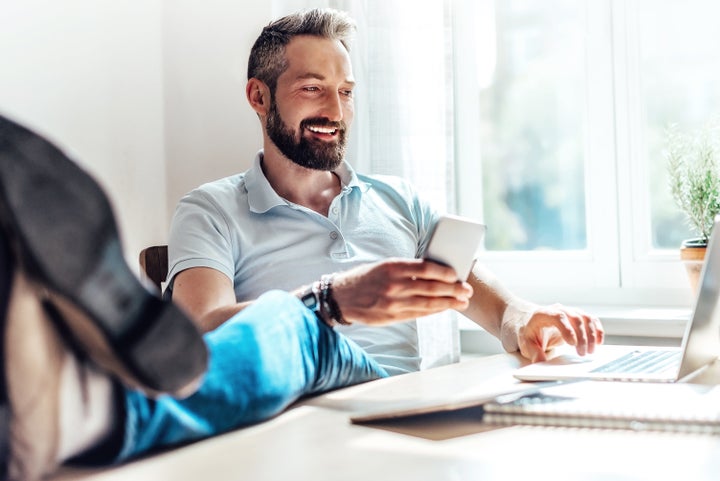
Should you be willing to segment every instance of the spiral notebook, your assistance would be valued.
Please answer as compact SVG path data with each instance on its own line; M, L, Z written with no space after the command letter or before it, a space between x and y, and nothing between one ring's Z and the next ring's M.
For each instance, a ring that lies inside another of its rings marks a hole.
M558 384L554 386L504 395L484 404L483 409L483 423L495 425L525 425L586 428L620 429L692 433L720 435L720 387L688 384L671 384L580 381Z
M717 359L720 354L720 255L720 218L716 218L712 235L709 241L701 276L700 287L691 319L688 323L683 339L681 348L617 346L598 346L595 354L586 356L562 355L548 361L531 364L517 370L513 376L524 381L539 381L585 379L664 382L676 382L688 379Z

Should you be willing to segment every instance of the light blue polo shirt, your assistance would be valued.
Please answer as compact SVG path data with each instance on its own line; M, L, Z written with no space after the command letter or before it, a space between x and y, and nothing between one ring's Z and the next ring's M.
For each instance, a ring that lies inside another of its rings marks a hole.
M346 162L335 172L342 182L342 191L331 203L327 217L281 198L271 187L261 169L262 151L259 151L249 171L202 185L183 197L177 207L170 230L168 289L172 289L173 277L182 271L194 267L208 267L218 270L233 280L236 297L239 302L254 299L269 289L293 290L319 279L321 275L392 257L415 258L423 252L438 215L428 203L422 201L410 183L398 177L358 175ZM420 361L416 320L380 327L370 327L358 323L337 328L359 344L392 374L419 370Z

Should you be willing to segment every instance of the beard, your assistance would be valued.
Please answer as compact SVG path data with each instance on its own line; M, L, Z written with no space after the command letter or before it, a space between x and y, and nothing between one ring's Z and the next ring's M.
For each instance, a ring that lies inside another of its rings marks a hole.
M322 117L311 118L302 120L299 127L300 133L308 126L326 127L337 129L338 142L329 142L307 139L301 133L296 141L297 132L293 131L282 119L277 109L276 103L272 100L267 116L266 127L267 135L283 155L298 165L309 169L325 171L334 171L342 162L344 158L347 140L346 135L346 126L344 122L334 122Z

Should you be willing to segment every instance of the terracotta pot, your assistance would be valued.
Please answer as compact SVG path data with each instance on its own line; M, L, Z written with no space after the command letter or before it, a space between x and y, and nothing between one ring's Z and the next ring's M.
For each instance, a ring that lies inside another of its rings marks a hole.
M684 264L689 278L691 289L694 295L697 295L699 285L700 275L702 270L703 262L706 250L705 246L684 245L680 248L680 257Z

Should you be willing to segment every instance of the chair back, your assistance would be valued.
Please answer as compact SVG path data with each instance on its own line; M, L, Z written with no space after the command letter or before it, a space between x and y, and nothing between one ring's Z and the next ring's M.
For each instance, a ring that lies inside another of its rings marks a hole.
M139 255L139 261L142 273L155 284L159 291L162 291L162 284L166 279L168 271L168 245L158 245L144 248Z

